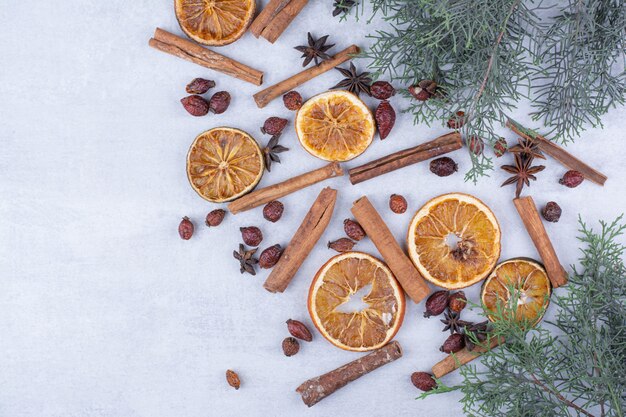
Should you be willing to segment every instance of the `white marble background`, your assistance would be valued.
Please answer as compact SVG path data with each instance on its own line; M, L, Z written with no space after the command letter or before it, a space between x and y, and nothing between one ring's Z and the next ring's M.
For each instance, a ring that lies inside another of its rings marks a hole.
M265 141L257 129L268 115L292 118L279 99L260 111L250 97L259 89L148 48L147 42L157 25L179 34L171 1L69 0L60 2L5 0L0 8L0 330L0 417L115 417L292 416L456 416L462 413L457 394L420 401L408 377L415 370L427 370L444 356L437 349L445 338L437 319L422 319L423 305L409 304L404 325L397 337L406 352L403 358L353 383L309 410L293 390L303 381L356 358L358 354L337 350L316 333L314 343L304 343L298 356L284 358L279 344L287 334L284 322L288 317L309 322L305 301L311 277L331 253L319 243L286 292L278 296L261 289L266 270L255 277L240 275L231 253L240 241L238 226L259 225L266 236L263 245L286 244L320 189L327 184L340 190L333 221L321 241L339 238L352 201L366 193L401 240L413 211L434 195L454 191L473 193L493 208L503 229L503 258L537 255L512 205L513 188L499 189L505 175L498 171L475 186L462 181L469 162L464 153L455 153L462 172L446 179L431 176L425 163L352 187L345 176L283 198L286 216L274 226L263 220L259 209L226 218L221 228L209 230L201 224L206 213L217 206L202 201L189 186L185 174L185 157L189 144L199 132L222 124L249 130ZM579 212L585 220L612 219L624 210L623 120L626 112L619 108L605 117L605 130L591 129L569 149L610 176L605 188L588 182L571 191L556 183L565 170L553 161L529 191L540 205L555 199L564 209L560 223L546 225L564 265L575 263L578 256L577 219ZM291 48L304 42L308 30L319 36L328 33L339 49L352 43L367 46L366 35L376 28L364 21L344 23L330 17L332 0L312 1L275 45L248 35L220 51L266 72L265 86L291 75L299 66L299 54ZM199 76L211 78L234 96L230 110L223 115L194 118L185 113L179 102L188 81ZM413 125L409 115L400 115L394 131L384 143L377 139L363 156L345 165L349 167L438 136L446 130ZM324 164L301 149L290 126L282 141L292 149L262 182L263 187ZM299 89L307 97L331 87L341 77L333 70ZM391 192L407 195L411 207L406 215L394 215L385 208ZM191 242L178 239L177 226L182 215L190 216L198 227ZM231 390L223 380L226 368L237 369L243 381L240 391ZM375 247L366 239L357 248L375 254ZM527 123L525 104L515 116ZM407 104L397 97L391 101L398 110ZM445 378L449 385L459 381L458 375ZM476 301L478 287L466 291ZM511 141L514 135L501 131Z

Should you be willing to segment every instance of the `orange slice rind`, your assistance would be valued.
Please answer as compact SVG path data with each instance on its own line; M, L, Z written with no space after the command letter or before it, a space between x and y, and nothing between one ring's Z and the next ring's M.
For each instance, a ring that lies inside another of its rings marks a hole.
M298 110L295 123L296 133L301 144L306 151L319 158L330 161L348 161L360 155L368 148L372 141L375 133L375 123L371 112L362 100L350 92L333 90L317 95L310 99Z
M512 319L531 327L537 324L541 319L548 305L551 292L551 284L543 266L534 260L519 258L499 263L483 284L481 292L481 299L490 320L494 320L499 317L507 319Z
M415 215L409 227L407 237L408 251L411 259L423 277L434 284L447 289L458 289L467 287L487 277L496 265L501 249L501 231L495 215L485 204L471 195L459 193L450 193L431 199Z
M184 33L195 41L204 45L219 46L229 44L237 40L245 33L255 14L256 4L255 0L175 0L175 15Z
M211 202L224 202L233 200L251 191L258 183L263 175L264 167L262 152L257 143L250 135L238 129L226 127L219 127L204 132L196 137L191 146L187 156L187 175L192 188L204 199Z
M357 351L368 351L382 347L394 337L402 324L405 308L405 300L403 291L387 266L375 257L361 252L346 252L333 257L321 267L312 282L308 298L308 307L313 323L323 336L334 345L344 350ZM360 308L349 307L354 300L361 304Z

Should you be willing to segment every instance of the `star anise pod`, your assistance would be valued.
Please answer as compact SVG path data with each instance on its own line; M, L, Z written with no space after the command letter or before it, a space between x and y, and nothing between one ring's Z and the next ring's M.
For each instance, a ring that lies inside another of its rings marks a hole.
M460 319L460 314L449 310L444 313L444 319L439 320L445 325L443 331L451 330L450 331L451 334L457 333L461 333L464 326L470 325L471 323Z
M537 166L531 166L534 159L532 156L528 155L524 157L519 153L515 153L515 165L503 165L501 168L505 171L514 175L502 183L502 186L508 185L516 183L516 197L519 197L524 186L525 185L530 186L530 180L536 180L535 174L545 169L545 166L541 165Z
M466 326L465 325L464 334L465 345L468 350L471 351L476 347L475 341L481 343L486 341L492 329L488 321L477 323L472 323ZM474 337L470 337L471 333Z
M344 88L358 96L362 91L368 95L371 95L370 88L372 81L372 79L369 72L358 73L353 63L350 63L350 69L336 68L346 78L344 79L330 89L340 89Z
M303 63L303 67L305 67L313 60L317 66L319 64L319 60L326 60L331 59L330 55L326 53L329 49L336 45L335 44L325 45L329 35L326 35L316 40L310 33L307 33L308 41L308 45L298 46L294 48L304 54L300 58L305 58Z
M356 0L335 0L334 5L333 3L334 9L332 14L333 16L337 16L340 14L347 14L352 7L356 4Z
M245 271L246 272L252 275L256 275L255 265L259 262L258 259L253 256L257 250L257 248L249 250L245 250L244 245L239 243L239 251L233 251L233 255L240 263L240 271L242 275Z
M281 134L276 134L278 135L273 135L268 144L263 150L264 159L265 163L265 167L269 173L271 170L271 166L272 162L280 163L281 162L278 154L289 150L289 148L283 146L278 144Z
M508 149L509 152L516 154L518 153L526 156L530 156L534 158L546 159L539 147L532 139L523 139L518 139L518 144Z

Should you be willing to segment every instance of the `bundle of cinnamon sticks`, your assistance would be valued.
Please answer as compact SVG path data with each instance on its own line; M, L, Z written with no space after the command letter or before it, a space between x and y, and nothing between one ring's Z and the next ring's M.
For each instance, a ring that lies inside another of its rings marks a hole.
M286 29L305 6L309 0L271 0L259 14L250 26L249 31L257 38L262 37L272 43L274 43Z

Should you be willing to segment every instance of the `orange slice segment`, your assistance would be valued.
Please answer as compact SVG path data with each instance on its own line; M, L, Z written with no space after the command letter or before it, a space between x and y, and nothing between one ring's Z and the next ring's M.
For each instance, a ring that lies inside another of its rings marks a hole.
M223 202L235 199L252 190L258 183L263 175L264 165L261 151L255 140L249 135L241 130L225 127L211 129L201 134L193 141L187 156L187 173L189 181L195 191L206 200L213 202Z
M244 34L251 22L255 12L256 4L254 0L175 0L175 11L177 19L183 31L192 39L199 43L207 45L218 46L229 44L237 40Z
M415 215L409 227L407 238L409 255L423 277L438 286L449 289L457 289L469 286L485 278L493 269L499 257L501 248L501 233L499 225L493 213L486 205L476 198L466 194L452 193L436 197L425 204Z
M375 123L371 112L364 102L355 95L346 91L330 91L318 95L308 100L299 110L296 116L295 126L297 135L302 146L310 153L319 158L330 161L345 161L355 158L366 150L372 142L375 132Z
M308 300L308 308L313 322L322 335L334 345L346 350L357 351L366 351L376 349L388 343L395 335L402 324L405 308L405 297L399 285L389 269L383 262L367 254L359 252L346 252L330 259L317 273L311 285ZM355 300L359 305L354 307Z
M494 313L501 311L498 315L515 313L514 320L533 326L540 321L549 303L549 298L551 294L551 284L544 268L536 261L525 259L512 259L499 264L484 283L481 292L481 300L487 311L490 320L494 321Z

